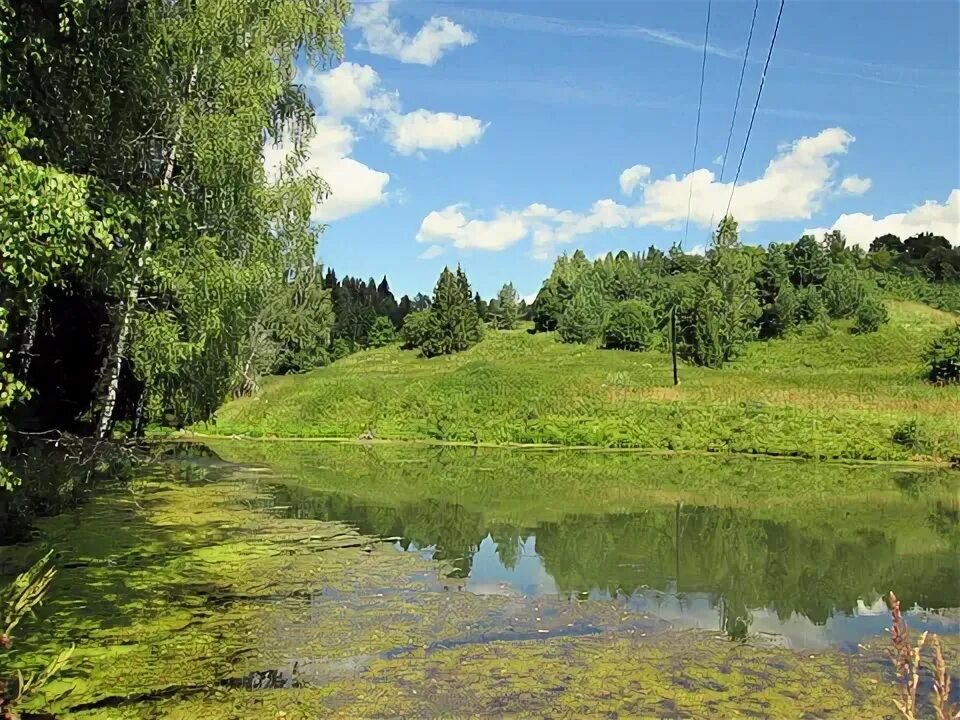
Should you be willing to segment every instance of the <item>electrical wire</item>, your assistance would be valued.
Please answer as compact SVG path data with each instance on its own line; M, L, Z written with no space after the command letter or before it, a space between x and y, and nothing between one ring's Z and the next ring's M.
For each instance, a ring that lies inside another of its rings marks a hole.
M765 81L766 76L773 50L778 33L785 3L785 0L781 0L775 27L761 77L757 95L738 165L737 170L726 209L725 216L729 216L732 202L751 134L758 107Z
M705 76L705 67L707 54L712 2L708 0L707 5L707 9L700 81L698 106L692 164L690 176L690 186L688 196L688 204L684 235L684 245L686 243L688 236L691 207L692 207L693 181L692 176L696 168L696 160L698 147L702 105Z
M754 6L744 57L741 69L733 112L721 166L720 181L722 183L737 115L745 73L752 41L759 4L759 0L755 0Z

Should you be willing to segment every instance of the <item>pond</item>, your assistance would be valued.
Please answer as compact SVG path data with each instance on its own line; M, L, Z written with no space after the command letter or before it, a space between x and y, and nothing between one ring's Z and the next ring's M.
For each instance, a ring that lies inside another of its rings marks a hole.
M956 472L908 467L592 452L507 451L380 444L226 441L172 446L130 485L110 489L79 511L39 523L36 543L0 549L7 575L52 545L61 567L47 603L23 631L14 660L28 670L68 643L78 646L73 659L42 701L75 717L248 717L255 707L296 717L487 716L759 716L880 716L891 708L884 651L889 617L884 595L894 589L908 609L910 627L943 635L952 659L960 636L960 483Z

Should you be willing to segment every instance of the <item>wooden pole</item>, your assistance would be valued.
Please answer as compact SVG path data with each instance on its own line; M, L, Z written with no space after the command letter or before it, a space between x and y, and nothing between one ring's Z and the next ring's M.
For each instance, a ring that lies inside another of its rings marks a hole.
M671 306L670 327L671 349L672 356L673 382L674 386L679 385L677 354L676 335L676 306Z

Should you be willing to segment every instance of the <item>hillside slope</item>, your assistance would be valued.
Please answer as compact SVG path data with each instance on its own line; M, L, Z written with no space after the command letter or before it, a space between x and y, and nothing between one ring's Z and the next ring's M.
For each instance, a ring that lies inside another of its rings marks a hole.
M835 323L831 335L821 339L812 330L798 337L753 343L745 357L720 371L680 365L681 386L673 387L670 356L662 352L633 353L562 344L551 334L532 335L523 330L488 333L486 340L465 353L426 360L396 346L362 352L308 374L269 378L258 396L231 402L220 410L216 425L194 428L200 432L257 436L354 438L367 429L384 439L429 439L491 443L539 443L682 450L719 450L839 458L904 459L920 456L949 457L960 454L960 387L933 388L919 379L919 352L928 340L956 317L914 302L891 302L891 323L876 333L857 337L842 323Z

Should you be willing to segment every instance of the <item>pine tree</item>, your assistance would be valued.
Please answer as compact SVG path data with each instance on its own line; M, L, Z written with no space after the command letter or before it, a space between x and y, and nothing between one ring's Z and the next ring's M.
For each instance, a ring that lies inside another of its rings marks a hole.
M498 304L497 313L493 320L495 328L507 330L515 328L519 317L518 293L514 288L511 282L503 286L498 294Z
M469 285L465 274L459 266L456 275L445 267L435 288L433 301L430 311L430 323L427 338L421 348L424 354L429 357L466 350L482 338L482 325L472 301Z

